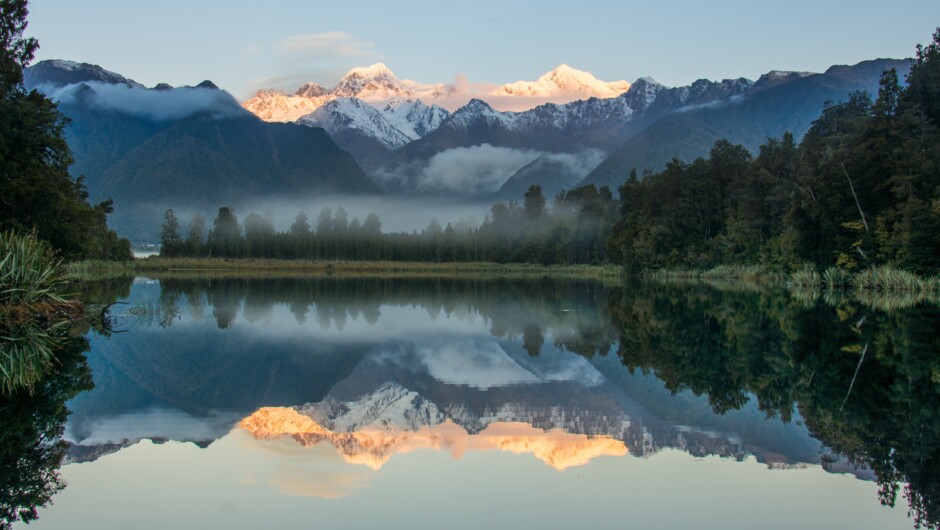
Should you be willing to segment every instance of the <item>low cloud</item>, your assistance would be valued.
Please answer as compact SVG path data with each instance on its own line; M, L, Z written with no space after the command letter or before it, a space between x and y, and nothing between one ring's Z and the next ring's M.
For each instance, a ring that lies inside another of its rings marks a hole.
M741 103L745 98L745 94L737 94L725 100L720 99L698 104L689 105L679 108L675 112L680 113L693 111L701 109L707 109L720 108L729 105Z
M85 97L90 104L99 108L117 111L158 121L168 121L181 119L199 112L210 111L221 117L237 115L244 112L233 97L226 92L216 89L196 87L186 87L163 90L141 88L118 84L89 82L53 90L46 92L52 99L66 102L78 97Z
M339 31L323 33L291 36L284 39L279 43L278 48L283 54L300 59L326 59L339 57L348 58L354 58L369 57L374 55L374 43L363 41L347 33Z
M377 177L394 187L399 186L412 189L422 193L452 195L464 197L484 196L495 191L518 170L539 157L543 153L533 150L522 150L503 147L496 147L486 143L477 146L453 148L437 154L424 163L412 164L398 168L391 172L378 173Z
M541 157L547 161L556 163L567 167L572 175L577 175L581 179L598 166L607 156L603 151L596 149L587 149L577 153L550 153L546 154Z

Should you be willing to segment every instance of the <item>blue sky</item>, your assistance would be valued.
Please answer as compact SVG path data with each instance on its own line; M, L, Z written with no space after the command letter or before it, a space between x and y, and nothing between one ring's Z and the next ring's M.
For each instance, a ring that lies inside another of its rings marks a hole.
M532 80L561 63L589 71L602 80L634 79L648 75L669 86L684 85L700 78L756 77L772 69L821 71L833 64L848 64L879 57L910 57L917 43L927 43L940 21L940 0L856 1L627 1L534 2L501 0L411 2L240 0L225 1L171 0L144 2L121 0L36 0L30 3L29 35L39 39L41 47L36 59L62 58L97 64L150 86L157 83L194 84L208 78L243 100L261 87L293 89L305 80L331 86L350 67L384 61L399 77L425 82L451 82L459 75L477 83L505 83L522 79Z

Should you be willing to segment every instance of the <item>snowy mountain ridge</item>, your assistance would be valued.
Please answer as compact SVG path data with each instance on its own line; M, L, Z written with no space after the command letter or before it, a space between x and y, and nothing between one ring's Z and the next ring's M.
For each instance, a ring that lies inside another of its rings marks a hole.
M243 103L244 107L266 121L289 122L295 121L334 99L341 98L357 98L380 108L390 101L420 99L433 105L457 107L474 98L488 99L511 98L530 101L532 107L547 100L570 101L594 97L605 98L614 97L627 91L631 84L625 81L605 82L597 79L591 74L563 64L533 82L519 81L494 88L487 88L483 85L477 88L462 89L447 83L422 83L407 79L401 80L382 62L365 67L356 67L348 71L331 90L315 83L306 83L291 94L278 90L262 89Z
M389 150L394 151L436 129L450 116L449 112L435 105L427 106L419 100L404 99L387 101L383 107L378 108L361 99L354 97L345 97L331 100L310 113L296 120L296 123L314 127L321 127L334 136L341 132L354 130L365 136L376 140Z
M561 64L553 70L543 75L533 82L521 81L502 85L493 92L497 95L536 97L549 97L565 95L571 95L584 100L589 97L608 98L615 97L627 91L631 86L629 82L623 80L610 82L601 81L588 72L575 69L566 64Z

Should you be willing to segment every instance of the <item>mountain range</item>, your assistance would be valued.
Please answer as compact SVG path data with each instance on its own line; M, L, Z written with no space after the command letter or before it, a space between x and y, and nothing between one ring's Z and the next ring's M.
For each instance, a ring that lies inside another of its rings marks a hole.
M849 66L835 66L822 73L772 71L755 81L742 78L719 81L699 80L685 87L666 87L649 78L607 83L565 64L535 80L477 89L475 97L454 108L455 100L472 94L452 83L425 84L399 79L382 63L349 71L332 89L308 82L291 95L267 89L241 104L210 82L175 88L162 83L151 88L95 65L58 60L40 62L25 70L25 85L50 95L71 122L65 133L74 155L73 175L84 175L92 198L114 198L113 227L137 240L153 240L163 210L169 207L209 211L221 205L249 204L256 199L300 198L333 193L449 196L462 201L519 200L530 185L541 184L546 197L585 183L617 188L631 170L658 170L673 158L685 161L706 155L716 139L726 138L753 151L768 138L790 131L799 139L828 102L844 101L853 90L876 91L880 72L894 67L903 77L910 61L880 59ZM499 110L507 99L535 105L523 110ZM534 104L540 98L562 101Z
M287 99L291 101L307 101L305 109L317 108L294 121L327 129L339 146L349 151L380 186L392 193L453 193L451 188L431 189L420 186L429 161L448 151L484 145L530 152L529 163L545 155L565 153L575 155L568 166L525 163L505 168L502 188L465 190L468 196L519 200L531 184L541 184L546 196L582 183L617 188L631 170L660 169L673 157L685 161L706 155L716 139L727 138L753 151L768 138L790 131L799 139L828 103L846 99L854 91L876 92L880 72L893 68L906 75L910 61L880 59L849 66L834 66L823 73L771 71L754 81L742 78L713 81L702 79L684 87L665 87L647 76L632 83L599 81L590 74L562 65L533 82L518 81L482 94L451 112L434 103L452 96L456 89L441 84L420 86L399 80L382 64L349 72L333 90L320 89L305 97L306 87ZM543 103L521 111L497 110L501 96L544 96L561 93L581 96L567 103ZM273 99L271 91L263 91L243 105L265 119L287 119L294 115L273 116L263 111ZM597 151L610 156L601 163L596 156ZM583 168L587 160L595 160L596 168Z

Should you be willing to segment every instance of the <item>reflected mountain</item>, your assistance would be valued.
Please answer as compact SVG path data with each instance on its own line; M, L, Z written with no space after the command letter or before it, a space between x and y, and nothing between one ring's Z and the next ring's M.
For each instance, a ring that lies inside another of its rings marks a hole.
M598 456L622 456L628 452L624 442L607 437L573 434L560 430L545 431L522 422L494 422L477 434L472 434L450 420L409 430L390 425L371 425L352 432L338 432L325 428L309 417L291 408L263 408L244 420L239 425L257 439L272 439L288 434L304 446L313 446L325 441L334 445L341 456L350 464L363 464L375 470L380 469L392 456L420 449L447 450L457 458L467 451L497 450L520 454L531 454L548 465L560 471L569 467L583 465Z
M241 427L259 439L289 436L306 446L330 442L348 462L365 464L376 470L393 455L420 448L446 450L459 457L465 450L501 450L531 454L558 470L585 464L600 455L650 456L665 448L678 448L697 456L716 455L741 460L751 455L773 467L787 467L820 462L820 445L796 425L767 420L747 410L722 416L708 411L703 399L688 395L674 397L646 376L630 376L613 356L600 356L590 359L548 345L537 358L532 358L518 342L454 339L446 343L385 345L367 356L346 379L336 385L325 400L289 408L263 408L239 423ZM691 406L687 417L663 417L653 411L683 402ZM617 385L607 378L610 373L622 372Z

